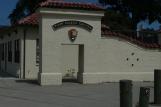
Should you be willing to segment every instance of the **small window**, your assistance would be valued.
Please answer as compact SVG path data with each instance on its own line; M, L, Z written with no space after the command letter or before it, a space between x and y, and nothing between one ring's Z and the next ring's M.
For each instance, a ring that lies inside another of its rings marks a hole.
M8 42L8 61L11 62L12 62L12 42L10 42L12 41Z
M134 65L135 64L130 65L133 67Z
M137 61L139 61L139 58L137 58Z
M4 48L4 44L2 44L1 47L2 51L1 49L1 56L2 56L1 60L4 61L4 55L5 55L4 51L5 53Z
M40 46L39 39L36 39L36 64L39 65L40 59Z
M132 56L136 55L134 54L136 53L131 53Z
M14 41L14 54L15 62L18 63L20 62L20 42L19 44L20 40L18 40L20 39Z

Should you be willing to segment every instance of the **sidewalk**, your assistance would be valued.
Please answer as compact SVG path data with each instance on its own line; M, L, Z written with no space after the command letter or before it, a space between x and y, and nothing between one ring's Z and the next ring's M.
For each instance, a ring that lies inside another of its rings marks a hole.
M0 79L0 107L119 107L119 83L105 83L93 85L84 85L76 83L65 83L64 82L62 86L52 86L42 87L38 85L37 85L35 81L24 81L13 79ZM135 82L133 86L133 106L134 104L135 106L138 101L139 97L139 87L142 86L147 86L151 88L151 95L150 102L153 102L153 83L151 82ZM154 106L149 106L152 107L156 107Z

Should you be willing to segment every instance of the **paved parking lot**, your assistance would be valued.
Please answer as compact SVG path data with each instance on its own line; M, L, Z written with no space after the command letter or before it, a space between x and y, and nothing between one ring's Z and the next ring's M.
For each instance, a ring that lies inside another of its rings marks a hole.
M78 83L66 82L61 86L50 86L42 87L38 85L35 81L28 81L20 80L12 78L13 79L0 79L0 107L119 107L119 84L117 83L105 83L93 85L83 85ZM139 95L139 87L142 86L147 86L151 88L151 97L150 101L153 102L153 83L151 82L135 82L133 86L133 99L134 107L138 101Z

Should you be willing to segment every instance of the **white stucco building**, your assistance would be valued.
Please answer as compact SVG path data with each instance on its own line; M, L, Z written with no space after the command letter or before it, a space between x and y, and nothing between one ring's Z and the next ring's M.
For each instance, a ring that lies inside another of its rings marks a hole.
M153 81L153 73L154 69L161 69L161 49L160 44L147 44L136 39L131 39L127 36L118 33L112 32L105 26L101 24L101 19L104 15L104 9L100 7L93 4L75 3L66 2L62 1L51 0L47 0L39 5L36 12L19 21L16 25L9 27L1 28L0 41L0 49L1 55L0 68L1 72L7 72L19 78L26 79L34 79L38 80L41 85L58 85L62 84L62 79L75 79L79 82L86 84L118 81L121 79L130 79L136 81Z

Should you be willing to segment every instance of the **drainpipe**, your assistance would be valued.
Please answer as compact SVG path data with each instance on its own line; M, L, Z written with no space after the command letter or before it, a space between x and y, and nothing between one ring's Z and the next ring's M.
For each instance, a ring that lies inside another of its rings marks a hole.
M24 50L23 61L23 79L25 79L25 67L26 63L25 65L26 57L26 34L27 30L25 28L23 32L24 34L24 45L22 46L24 46L23 50L24 48L23 52Z
M158 43L160 46L161 44L161 35L160 31L157 35Z

